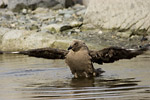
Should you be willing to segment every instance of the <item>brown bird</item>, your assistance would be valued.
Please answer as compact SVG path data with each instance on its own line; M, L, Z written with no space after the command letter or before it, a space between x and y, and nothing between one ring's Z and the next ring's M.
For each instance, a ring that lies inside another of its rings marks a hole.
M67 53L66 58L65 60L68 65L69 66L71 71L75 78L82 77L87 77L96 76L95 69L94 69L91 56L89 54L89 50L86 44L82 41L78 40L74 40L73 42L68 49L69 50L70 50L68 54Z
M51 59L65 59L66 62L70 68L71 71L75 78L82 77L90 77L97 76L103 72L101 69L94 69L93 64L94 63L102 64L105 63L111 63L118 60L123 59L130 59L139 55L143 53L149 49L150 45L144 46L141 48L136 50L126 49L118 47L113 47L105 48L101 50L95 51L89 50L87 46L83 41L79 40L74 40L69 47L68 50L56 49L52 48L48 48L32 49L33 50L18 52L21 54L23 54L31 56L44 58Z

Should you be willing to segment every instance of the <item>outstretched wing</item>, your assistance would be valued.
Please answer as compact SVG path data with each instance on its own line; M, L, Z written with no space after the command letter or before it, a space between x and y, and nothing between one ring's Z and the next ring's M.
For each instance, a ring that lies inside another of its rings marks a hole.
M142 54L143 52L147 50L147 47L143 47L142 49L136 50L129 50L117 47L108 47L110 48L105 48L101 50L97 51L90 51L89 54L92 58L92 62L100 64L107 63L111 63L118 60L123 59L130 59L137 56L138 55ZM26 51L22 51L18 53L28 55L30 56L42 58L53 59L65 59L65 57L68 53L70 51L61 49L49 48L40 48L38 49L33 49Z
M98 51L90 51L90 55L92 58L92 62L94 62L100 64L107 63L111 63L120 59L130 59L137 56L138 55L142 54L142 53L148 49L145 48L137 50L129 50L117 47L108 47L110 48L106 48Z
M66 55L68 52L67 50L58 49L52 48L41 48L37 49L32 49L27 51L23 51L19 52L19 54L23 54L35 57L43 58L52 59L64 59Z

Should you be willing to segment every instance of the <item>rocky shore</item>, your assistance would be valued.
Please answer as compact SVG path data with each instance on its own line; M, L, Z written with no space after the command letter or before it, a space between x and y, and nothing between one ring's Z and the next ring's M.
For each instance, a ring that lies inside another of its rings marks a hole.
M98 28L96 28L90 24L89 23L85 23L83 22L84 18L84 15L86 11L86 7L82 5L78 4L77 4L72 7L67 8L63 8L57 5L52 8L46 8L38 7L34 10L24 8L22 9L18 12L14 12L8 9L0 9L0 50L3 51L18 51L31 49L47 47L61 48L66 49L69 43L74 39L79 39L83 40L93 49L98 49L109 46L121 46L127 48L137 48L141 45L143 45L149 43L150 39L150 38L147 34L143 35L139 34L133 34L135 33L129 31L127 32L120 32L113 30L106 30Z

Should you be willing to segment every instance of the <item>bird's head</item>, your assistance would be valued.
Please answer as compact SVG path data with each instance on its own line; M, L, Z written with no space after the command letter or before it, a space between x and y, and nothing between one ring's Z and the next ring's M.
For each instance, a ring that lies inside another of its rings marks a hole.
M88 49L88 48L84 42L80 40L74 40L69 47L68 50L70 50L70 49L74 51L75 52L81 49Z

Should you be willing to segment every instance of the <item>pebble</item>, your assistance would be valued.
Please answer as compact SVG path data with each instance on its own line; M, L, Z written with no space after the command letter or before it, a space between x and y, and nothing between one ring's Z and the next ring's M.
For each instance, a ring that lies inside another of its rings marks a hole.
M25 14L27 14L27 9L22 9L22 13Z
M101 30L97 33L100 35L104 34L103 33Z
M70 14L66 14L65 13L64 18L68 19L71 18L72 15Z

